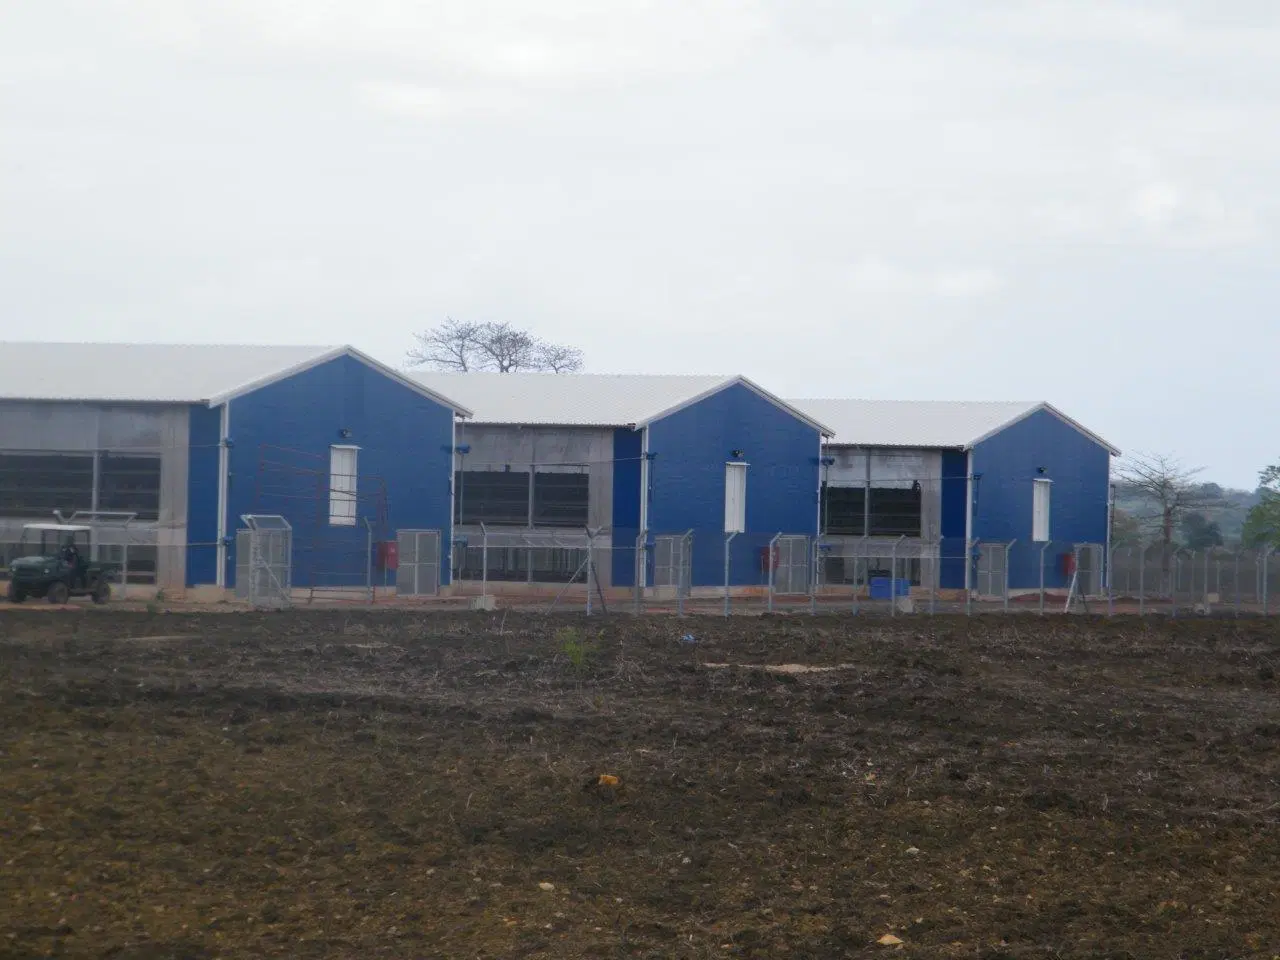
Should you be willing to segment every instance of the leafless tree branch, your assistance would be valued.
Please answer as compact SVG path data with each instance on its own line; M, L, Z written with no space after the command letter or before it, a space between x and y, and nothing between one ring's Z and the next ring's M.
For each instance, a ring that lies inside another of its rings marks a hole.
M538 347L536 360L539 368L554 373L570 373L580 371L584 365L583 353L577 348L545 342L540 342Z
M576 348L544 341L526 331L504 322L460 322L449 318L439 327L415 335L418 344L407 352L407 363L412 366L428 365L437 369L464 372L484 370L505 373L524 371L546 371L556 373L578 372L584 365L583 354Z
M483 332L478 342L477 351L480 361L480 368L505 373L535 369L534 363L538 345L536 339L526 331L520 330L505 323L487 323L483 325Z
M1118 480L1146 499L1152 505L1152 514L1148 519L1158 522L1160 536L1166 547L1172 544L1175 531L1187 513L1216 504L1220 498L1205 490L1204 485L1194 481L1204 468L1188 468L1175 457L1159 454L1137 454L1125 461L1116 472Z
M448 317L445 322L435 329L413 335L418 343L407 352L406 361L411 366L430 365L438 369L465 372L475 369L476 352L483 333L483 325L472 322L457 321Z

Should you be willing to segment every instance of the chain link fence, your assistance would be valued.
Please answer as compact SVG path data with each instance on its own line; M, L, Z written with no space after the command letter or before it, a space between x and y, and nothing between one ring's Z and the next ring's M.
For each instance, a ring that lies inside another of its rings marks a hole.
M651 531L486 529L479 537L409 529L387 543L372 537L318 554L314 541L292 537L288 546L261 551L256 567L245 525L230 543L161 543L167 534L143 527L101 532L96 554L119 571L112 588L115 601L234 602L452 605L602 612L697 614L800 614L841 612L890 616L1005 613L1176 616L1280 615L1280 557L1274 551L1221 548L1190 551L1157 543L1108 546L1096 543L819 537L788 531L727 537L718 530ZM6 580L7 561L32 551L31 543L0 539L0 581ZM219 561L227 563L227 590L211 589Z

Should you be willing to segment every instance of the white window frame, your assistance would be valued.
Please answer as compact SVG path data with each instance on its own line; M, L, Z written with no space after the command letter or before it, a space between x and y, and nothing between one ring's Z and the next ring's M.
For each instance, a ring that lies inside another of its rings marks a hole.
M329 525L334 526L357 526L358 478L358 445L330 445L329 488ZM349 473L338 471L343 465L339 461L346 456L350 457Z
M749 464L741 461L727 461L725 467L725 533L744 533L748 469Z
M1051 541L1052 496L1052 480L1038 478L1033 481L1032 522L1032 541L1038 543L1046 543Z

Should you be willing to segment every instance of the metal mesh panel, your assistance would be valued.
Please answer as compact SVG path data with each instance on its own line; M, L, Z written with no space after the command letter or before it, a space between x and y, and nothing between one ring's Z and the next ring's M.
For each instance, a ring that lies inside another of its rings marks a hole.
M287 605L291 601L292 579L292 531L290 525L280 515L246 515L241 518L248 529L237 532L236 589L237 597L245 599L255 607L278 607Z
M396 581L397 594L401 596L433 596L439 593L440 577L440 531L402 530L397 532L398 548L398 563Z
M1009 546L1002 543L994 544L979 544L979 552L975 580L975 588L979 597L996 598L1004 598L1007 592L1008 576L1008 560Z
M689 533L682 535L659 535L654 537L654 587L674 590L678 596L685 597L689 596L691 588L691 559L692 537Z
M1075 593L1080 596L1091 597L1101 596L1104 592L1102 575L1103 569L1104 546L1100 544L1078 544L1075 548L1076 574L1076 584Z
M808 592L810 583L809 572L810 559L809 550L810 539L806 536L790 535L778 537L774 544L774 559L773 584L774 592L781 594L804 594Z
M246 601L250 600L250 563L252 530L237 530L235 548L235 596L237 600Z

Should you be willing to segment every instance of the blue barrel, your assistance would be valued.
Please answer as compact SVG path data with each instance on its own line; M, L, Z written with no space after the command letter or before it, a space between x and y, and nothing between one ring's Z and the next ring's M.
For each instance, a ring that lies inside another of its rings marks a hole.
M887 577L872 577L869 582L869 595L871 599L880 600L889 600L896 596L900 597L909 595L910 589L910 581L900 578L893 580Z

